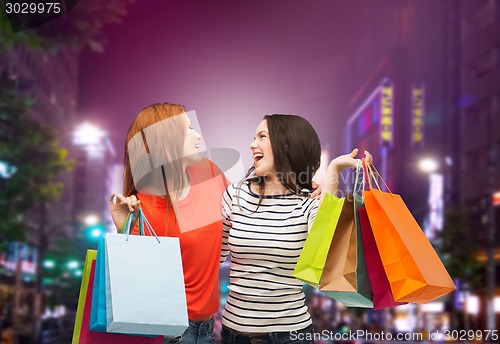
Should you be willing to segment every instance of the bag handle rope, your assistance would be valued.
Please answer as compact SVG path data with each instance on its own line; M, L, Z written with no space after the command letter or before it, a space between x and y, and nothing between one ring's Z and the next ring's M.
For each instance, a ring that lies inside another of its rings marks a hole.
M367 176L368 181L371 189L372 186L369 180L373 179L379 191L382 191L375 175L373 171L374 170L377 175L383 183L391 195L394 196L394 195L390 189L387 185L382 177L374 165L369 163L363 158L362 160L363 162L363 167ZM366 172L368 170L369 174Z
M160 241L157 235L149 221L146 217L141 208L138 213L139 225L139 236L145 236L144 227L145 226L147 230L150 235L155 237L159 244ZM130 212L127 216L126 220L123 227L122 226L121 234L127 234L127 242L131 230L131 226L134 221L135 212Z

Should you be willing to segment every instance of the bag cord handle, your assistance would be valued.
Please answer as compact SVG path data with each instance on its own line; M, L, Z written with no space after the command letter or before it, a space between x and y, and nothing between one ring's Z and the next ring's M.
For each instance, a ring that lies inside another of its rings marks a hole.
M381 191L380 185L378 184L377 179L373 171L374 170L387 189L390 194L393 195L392 191L390 189L387 185L382 177L374 165L366 162L366 161L363 157L363 165L364 169L369 171L369 175L367 176L369 183L370 181L370 175L376 185L378 190ZM370 182L370 187L372 187L371 183Z
M362 161L360 160L359 160L356 168L355 181L354 188L353 192L356 193L361 190L364 190L365 188L365 181L364 172L363 174L363 178L361 183L359 183L360 186L361 184L361 188L359 190L358 187L358 183L362 165Z
M144 229L144 225L150 235L155 237L159 244L161 242L160 241L157 235L149 221L146 217L142 210L140 208L138 217L139 221L139 233L140 237L145 235ZM134 212L130 212L127 216L126 220L122 229L121 234L126 234L127 236L126 240L128 241L128 239L131 229L131 224L135 221L133 221L135 214Z

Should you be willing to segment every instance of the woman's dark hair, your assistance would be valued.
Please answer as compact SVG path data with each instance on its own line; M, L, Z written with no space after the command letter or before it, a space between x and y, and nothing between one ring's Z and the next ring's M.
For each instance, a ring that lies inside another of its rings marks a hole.
M319 137L310 123L302 117L295 115L274 114L263 116L267 123L273 153L276 172L281 184L289 190L296 194L300 194L302 189L312 190L312 179L320 164L321 148Z
M276 174L282 185L296 195L303 195L302 189L312 190L312 179L320 164L321 146L319 138L316 132L310 123L303 117L296 115L274 114L263 116L267 122L273 155ZM259 185L260 203L265 193L265 177L256 177L251 180L255 182ZM248 171L244 179L239 183L238 187L254 173L255 168L252 166Z

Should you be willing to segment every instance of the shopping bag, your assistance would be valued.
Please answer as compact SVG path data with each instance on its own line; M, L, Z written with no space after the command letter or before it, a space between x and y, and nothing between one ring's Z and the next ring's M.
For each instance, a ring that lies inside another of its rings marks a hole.
M77 342L73 341L72 344L104 344L102 343L111 344L163 344L163 336L158 336L153 338L149 337L120 334L93 331L89 329L91 309L93 290L96 274L96 260L93 260L92 264L92 268L88 285L88 288L84 305L83 316L80 320L79 324L81 329L79 339Z
M107 328L107 332L176 336L180 336L188 326L187 309L179 239L170 237L143 236L109 233L105 235L105 256ZM148 225L147 219L143 218Z
M90 311L89 328L93 333L94 331L101 332L106 332L106 287L105 282L106 278L105 271L105 251L104 238L99 239L97 254L95 265L95 270L91 304ZM92 342L103 337L92 334L87 334L87 340ZM149 336L153 338L158 336Z
M407 304L403 302L396 302L393 297L389 282L385 273L384 269L376 244L365 207L358 209L358 213L365 258L366 265L369 281L373 296L373 308L376 310L400 305L402 304Z
M377 187L370 186L370 191L362 191L369 220L381 259L395 300L402 302L424 303L429 302L456 289L452 280L442 262L416 221L406 206L400 195L381 191L370 164L365 164Z
M96 250L87 250L82 277L78 302L76 315L73 334L72 340L72 344L78 344L80 339L82 327L82 321L84 314L84 310L87 297L89 284L91 275L92 265L96 258Z
M347 194L344 203L333 237L325 265L325 267L320 284L320 289L323 293L347 306L354 307L373 308L372 295L366 269L361 231L357 217L357 209L363 207L363 200L357 193L357 185L360 169L360 165L358 165L355 179L354 194Z
M106 298L105 275L105 261L104 242L104 238L101 238L98 243L98 247L96 261L95 273L92 296L90 320L90 325L89 323L90 330L104 332L106 331Z
M339 198L331 194L325 193L321 204L318 210L313 224L307 237L293 273L294 277L315 287L319 287L319 285L332 239L344 202L344 198Z

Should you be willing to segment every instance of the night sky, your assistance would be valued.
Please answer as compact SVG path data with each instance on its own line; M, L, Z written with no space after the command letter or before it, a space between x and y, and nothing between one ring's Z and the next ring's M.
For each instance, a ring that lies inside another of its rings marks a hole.
M250 163L250 152L248 148L258 124L264 115L270 113L295 113L305 116L317 130L324 146L331 148L331 154L345 153L343 134L349 99L359 85L353 85L349 76L357 39L361 28L376 4L370 1L294 1L189 1L139 0L130 7L122 24L110 24L105 31L108 41L103 54L85 51L80 58L80 72L78 117L80 121L89 120L107 130L118 152L117 161L121 161L126 130L139 110L148 104L164 101L183 104L189 110L196 110L207 147L236 148L242 155L246 168Z

